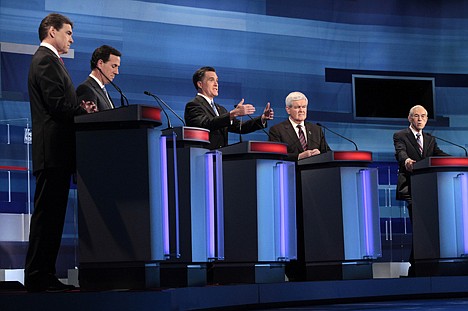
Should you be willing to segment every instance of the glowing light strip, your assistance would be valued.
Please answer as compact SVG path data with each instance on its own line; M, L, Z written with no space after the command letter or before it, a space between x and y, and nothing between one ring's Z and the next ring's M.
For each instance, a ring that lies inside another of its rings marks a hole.
M433 157L435 158L430 158L430 166L459 166L464 167L468 166L468 158L462 157L464 158L456 157L447 157L439 158Z
M222 157L222 153L219 151L215 151L216 163L216 196L217 220L217 260L224 260L224 208L223 185L223 178Z
M179 214L179 202L178 179L178 173L177 158L177 154L176 139L177 135L174 131L172 134L173 154L173 161L174 183L174 187L175 209L175 227L176 225L175 234L175 241L176 245L175 254L176 258L180 258L180 237Z
M161 198L162 218L163 250L165 257L170 257L169 234L169 225L168 196L167 165L167 158L166 137L161 135L160 140L160 164L161 174Z
M333 154L334 159L332 160L339 161L372 161L372 153L367 151L334 151Z
M366 255L373 257L374 253L373 244L374 246L373 240L373 236L370 232L372 223L372 207L371 202L372 202L371 198L370 172L369 170L362 170L361 173L362 195L363 200L364 222L365 237Z
M464 175L460 175L461 187L461 196L462 210L463 216L462 214L463 221L462 226L463 234L464 242L463 240L464 250L464 254L468 254L468 196L467 179L467 175L463 174Z
M288 187L286 179L284 175L285 165L279 163L279 194L280 198L279 202L280 216L280 257L285 260L287 256L286 251L286 232L290 232L287 229L287 223L286 218L287 216L285 212L285 204L288 200L286 198L287 194L284 189Z
M213 153L207 153L205 157L206 175L206 185L205 189L206 203L206 219L207 249L207 259L211 260L215 259L215 244L214 205L214 187L213 164Z
M199 129L192 129L184 128L183 131L183 140L187 140L204 141L209 142L209 133L210 132Z
M0 166L0 170L13 171L26 171L29 169L26 167L10 166Z
M250 142L250 148L249 152L271 153L278 153L282 154L287 155L287 147L285 144L272 142Z

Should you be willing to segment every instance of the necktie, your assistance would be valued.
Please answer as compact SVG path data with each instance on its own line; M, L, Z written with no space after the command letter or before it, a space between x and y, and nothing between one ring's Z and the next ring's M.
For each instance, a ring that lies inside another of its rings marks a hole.
M420 154L421 156L423 152L423 146L421 138L421 134L419 133L416 134L418 146Z
M105 86L103 86L102 89L104 93L105 94L109 104L111 108L115 108L113 106L112 101L111 101Z
M214 103L214 101L211 101L211 106L216 116L220 116L219 115L218 111Z
M302 126L301 125L297 125L299 135L299 139L301 143L301 145L304 151L305 151L309 148L307 148L307 144L304 133L302 130Z
M60 62L64 65L64 62L62 58L60 56L59 58Z

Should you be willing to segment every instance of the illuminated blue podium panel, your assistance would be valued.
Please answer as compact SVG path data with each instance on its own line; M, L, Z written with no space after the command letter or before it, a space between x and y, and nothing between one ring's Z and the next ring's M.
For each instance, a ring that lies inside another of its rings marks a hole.
M288 275L292 280L315 280L372 278L372 260L381 256L380 226L378 204L378 182L377 169L367 167L372 160L372 153L364 151L332 151L323 154L298 161L298 185L299 190L298 211L298 260L291 263Z
M164 245L168 238L164 229L167 225L163 216L167 213L167 197L164 187L167 182L165 157L166 149L166 141L157 127L161 124L160 119L160 109L152 107L132 105L111 110L75 117L77 145L77 182L79 205L78 217L79 245L79 274L80 286L85 289L142 288L159 286L159 261L165 260Z
M468 158L446 157L429 157L414 164L414 174L411 178L411 184L413 204L413 235L415 266L415 275L420 276L451 275L468 275Z
M254 283L283 282L285 278L285 262L296 258L295 191L295 163L283 160L287 153L285 144L270 142L248 141L225 147L220 149L223 157L224 219L224 260L214 262L211 270L213 283Z
M222 215L222 159L220 151L211 151L205 148L209 141L209 130L186 126L163 130L163 134L167 139L168 196L169 208L169 222L168 233L170 237L169 244L165 245L165 252L168 256L166 261L160 263L161 283L162 287L201 286L207 284L207 263L223 257L223 249L218 247L218 241L223 238L215 228L223 228L217 224L223 220L215 216Z

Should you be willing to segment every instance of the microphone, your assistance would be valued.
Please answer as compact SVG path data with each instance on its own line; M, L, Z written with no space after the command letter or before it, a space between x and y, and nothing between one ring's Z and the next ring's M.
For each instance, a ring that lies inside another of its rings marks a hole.
M350 139L334 131L323 125L319 123L315 123L319 126L323 128L340 137L350 142L355 146L355 150L358 151L358 147L356 143Z
M465 154L465 157L468 157L468 153L466 148L460 145L456 144L452 142L441 138L433 135L429 133L427 133L428 135L433 137L439 140L446 142L450 144L458 147L464 150Z
M121 89L106 76L99 67L96 66L96 67L99 71L109 82L120 94L121 96L121 107L124 106L129 106L128 100L126 96L123 93ZM125 102L124 101L125 98ZM126 104L124 103L126 102Z
M186 125L183 119L167 104L159 97L156 95L148 91L144 91L144 94L152 97L156 100L161 108L165 113L168 120L168 123L170 123L169 119L166 113L162 107L160 103L161 103L167 108L181 121L184 126L186 126ZM171 129L172 127L168 125Z
M155 97L157 96L151 94L150 92L144 91L144 94L150 96L152 96L156 101L165 115L168 123L167 128L171 129L172 127L170 119L166 111L162 105L161 105L159 97Z

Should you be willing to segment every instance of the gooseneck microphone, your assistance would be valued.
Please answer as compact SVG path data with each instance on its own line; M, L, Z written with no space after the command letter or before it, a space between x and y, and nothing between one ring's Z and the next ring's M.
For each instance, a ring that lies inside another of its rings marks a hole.
M156 101L159 106L165 115L167 120L167 128L169 129L173 128L171 124L170 118L169 117L166 111L162 105L159 99L160 98L156 96L151 94L150 92L144 91L144 94L150 96L152 96Z
M452 142L441 138L433 135L429 133L426 133L430 136L434 137L436 139L443 141L460 148L464 150L465 154L465 157L468 157L468 153L466 148L460 145L456 144Z
M323 128L340 137L350 142L355 146L355 150L358 151L358 147L356 143L350 139L334 131L323 125L319 123L315 123L319 126Z
M161 103L168 109L181 121L184 126L186 126L186 125L183 119L166 103L159 97L156 95L148 91L144 91L144 94L152 97L156 100L161 108L165 114L167 119L168 119L168 127L172 128L172 126L170 126L170 121L168 116L164 109L161 105Z
M128 100L126 96L123 93L121 89L106 76L99 67L96 66L96 67L99 71L109 82L120 94L121 96L121 107L125 106L129 106Z

